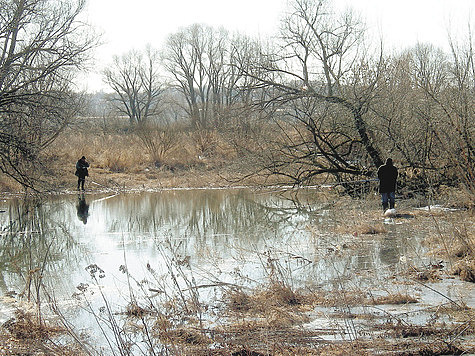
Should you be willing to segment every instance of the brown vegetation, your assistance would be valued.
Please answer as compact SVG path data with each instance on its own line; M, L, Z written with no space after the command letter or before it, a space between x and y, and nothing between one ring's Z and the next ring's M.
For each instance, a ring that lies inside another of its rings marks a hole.
M383 296L375 298L371 301L374 305L389 304L396 304L394 305L400 304L417 303L418 299L415 298L410 296L398 293L391 295Z
M457 275L464 281L475 283L475 260L472 255L472 257L471 258L467 258L459 260L456 263L452 269L452 274Z
M462 280L469 282L475 282L475 225L473 222L473 210L465 214L458 212L453 212L451 217L448 221L444 223L434 220L434 231L431 239L427 243L432 247L433 253L449 261L449 272L454 275L458 275ZM436 215L431 216L436 219Z
M15 318L10 319L1 325L0 332L0 355L34 355L43 356L49 355L80 356L85 354L78 348L67 346L58 341L61 335L67 335L66 330L56 325L47 325L38 321L36 317L21 310L17 310Z
M114 108L85 116L91 110L79 94L71 91L69 67L79 67L97 41L77 19L85 4L81 0L74 4L34 1L26 8L22 2L13 2L11 8L0 9L5 27L0 25L6 58L0 68L5 84L0 92L2 112L0 130L0 191L17 192L27 188L70 194L77 184L73 166L84 154L91 165L87 191L125 191L188 187L226 187L232 185L329 185L328 193L342 212L326 233L345 235L341 244L315 246L317 257L330 260L352 253L361 240L382 240L390 229L381 222L381 211L365 209L346 210L349 197L367 197L366 202L379 199L370 180L385 157L392 156L400 168L399 194L428 206L435 200L445 200L445 205L466 211L435 209L410 211L415 227L429 230L432 237L425 242L432 262L424 264L413 261L387 277L405 285L427 286L452 274L471 285L475 282L475 229L472 216L475 205L473 125L474 109L473 83L475 75L472 37L459 44L451 38L449 54L424 43L398 54L369 56L372 50L365 40L362 22L354 15L334 12L326 1L295 0L282 23L280 41L263 47L259 43L202 25L193 25L169 36L163 54L165 69L171 76L167 96L163 96L165 83L154 75L159 53L149 51L150 67L144 66L139 53L119 58L105 76L115 92L115 102L123 95L122 82L133 83L129 75L140 69L141 81L134 94ZM175 295L168 295L150 309L141 306L133 299L121 314L113 311L99 287L119 354L128 355L132 343L115 319L125 317L135 326L133 338L144 339L150 349L157 345L168 353L180 355L334 355L363 354L422 355L461 354L475 351L473 345L462 338L474 330L473 311L443 295L452 307L465 314L449 321L422 325L405 321L397 315L375 313L383 305L417 305L418 299L407 293L393 292L379 298L346 283L344 276L335 277L325 291L318 288L294 289L289 280L278 274L281 261L268 258L262 269L269 273L267 283L248 289L218 283L217 304L209 305L198 299L198 287L188 280L186 290L177 290ZM4 324L0 350L6 354L81 354L52 341L68 332L21 312ZM45 287L38 269L29 268L25 272L29 300L34 276L39 315L40 293ZM169 271L177 271L174 281L187 275L181 271L191 263L170 259L166 261ZM325 321L324 326L308 326L317 313ZM450 313L440 308L429 316L435 320ZM206 312L214 313L212 322L202 317ZM397 255L391 265L397 265L403 256ZM135 100L134 111L127 106L131 99Z
M217 135L212 154L201 156L200 152L203 148L198 146L186 132L175 132L177 142L159 161L144 147L143 142L132 133L122 132L117 127L111 131L92 125L86 134L73 135L72 132L57 140L49 152L64 152L61 156L57 156L51 169L53 174L52 179L59 190L74 187L75 178L74 173L74 164L84 154L91 165L90 174L86 181L88 190L102 190L107 189L114 190L151 189L185 187L226 186L231 184L225 178L232 175L227 170L228 165L232 164L235 154L223 137ZM179 130L179 126L168 130Z

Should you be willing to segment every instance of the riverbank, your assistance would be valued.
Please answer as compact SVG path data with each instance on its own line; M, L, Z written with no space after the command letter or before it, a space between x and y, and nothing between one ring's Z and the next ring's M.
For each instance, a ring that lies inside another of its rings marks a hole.
M86 178L85 188L88 193L115 192L152 191L163 189L211 188L224 188L237 186L258 187L259 182L251 180L242 181L232 177L232 173L224 170L219 171L205 167L177 168L164 167L157 168L145 167L133 172L114 172L108 169L92 167L89 171L89 177ZM42 180L42 185L38 187L41 191L59 194L68 194L76 191L77 183L77 178L72 170L58 167L56 173ZM24 193L24 189L17 183L4 179L0 184L0 193L13 195Z

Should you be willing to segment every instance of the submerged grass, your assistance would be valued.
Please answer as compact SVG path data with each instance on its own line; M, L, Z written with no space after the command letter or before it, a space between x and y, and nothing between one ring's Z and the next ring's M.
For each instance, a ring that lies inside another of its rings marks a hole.
M464 213L459 211L444 215L447 217L443 219L431 215L433 230L431 236L426 242L431 249L431 253L444 259L448 262L450 274L459 276L461 280L468 282L475 283L475 225L473 217L474 211L469 211Z
M371 300L371 303L375 305L391 304L396 305L402 304L417 303L418 299L408 295L397 293L389 295L378 297Z
M461 339L467 335L472 335L475 327L472 311L462 313L456 323L445 323L421 325L404 322L389 316L389 321L378 326L377 320L381 318L369 310L357 316L333 313L327 326L305 326L312 321L312 314L315 307L329 303L328 299L310 290L304 291L294 291L287 286L274 283L247 293L237 290L226 293L225 302L217 313L217 322L201 324L190 315L151 316L147 321L155 345L170 355L346 355L354 354L363 355L379 354L384 355L441 355L445 352L455 352L459 354L475 351ZM61 331L60 327L44 330L36 327L29 321L19 324L22 329L29 330L28 335L22 335L22 340L28 340L30 350L48 350L44 355L72 355L69 348L55 350L48 345L46 336ZM417 302L416 298L401 294L396 294L375 298L371 301L363 301L360 305L403 304ZM364 324L360 324L357 339L347 338L346 322L355 318L369 321L368 327L363 329ZM128 318L143 320L145 313L141 307L129 306L127 313ZM338 310L345 307L337 297L330 304L339 303ZM134 333L143 334L143 328L138 328ZM353 301L351 308L358 305L356 297ZM158 354L158 349L153 353L144 352L139 354ZM10 327L9 332L15 335L16 330ZM201 306L205 308L213 308L213 305ZM42 353L27 353L38 356ZM20 341L17 345L22 345L25 341Z
M45 355L84 356L88 355L80 347L76 346L70 341L61 340L69 335L67 331L56 323L48 323L46 324L33 315L17 308L14 317L2 324L0 328L0 355Z
M11 335L18 339L29 340L41 340L48 339L57 335L65 332L65 330L57 326L43 324L32 315L21 310L16 310L16 314L15 317L10 319L3 324L2 328L6 329Z
M473 225L469 216L458 213L445 213L436 217L426 214L410 221L416 229L420 226L432 229L427 245L435 262L429 265L416 260L405 266L409 272L403 273L398 259L388 267L388 278L379 270L364 270L370 277L375 276L375 287L383 278L387 283L382 290L387 291L386 295L374 297L373 290L355 284L346 266L338 270L339 257L344 254L355 254L357 248L371 238L379 241L384 239L373 234L387 234L379 212L346 209L341 215L342 226L334 226L329 229L333 233L339 231L350 239L329 251L329 245L315 245L315 260L301 257L298 264L294 255L283 255L273 251L258 256L265 277L262 282L249 285L221 282L214 276L210 284L198 284L193 273L193 261L184 261L177 254L178 248L166 242L156 248L162 255L166 268L165 273L160 274L149 264L146 269L151 275L150 280L134 279L126 267L120 266L129 279L129 300L120 313L107 303L108 315L97 314L97 322L120 336L111 339L110 349L102 354L133 355L373 355L427 355L460 354L475 352L473 335L475 327L473 310L460 303L451 303L450 308L438 305L428 311L420 296L415 296L410 291L387 287L392 285L418 285L428 282L435 283L447 276L449 271L463 279L473 283L473 250L474 244ZM59 349L50 340L63 332L62 327L49 327L34 322L32 318L19 314L16 319L4 325L4 333L0 340L0 351L9 344L3 340L14 338L19 345L28 342L32 345L30 354L66 355L74 354L72 346ZM339 271L334 279L321 286L294 287L292 276L308 277L290 273L298 271L303 264L313 266L318 259L333 261L328 267ZM410 305L414 313L425 313L431 321L421 324L387 308L381 313L382 305L397 306ZM212 297L205 298L199 293L215 288ZM360 234L369 236L359 239Z
M461 280L468 282L475 283L475 259L472 257L468 258L464 258L457 261L452 268L451 272L455 275L459 276Z

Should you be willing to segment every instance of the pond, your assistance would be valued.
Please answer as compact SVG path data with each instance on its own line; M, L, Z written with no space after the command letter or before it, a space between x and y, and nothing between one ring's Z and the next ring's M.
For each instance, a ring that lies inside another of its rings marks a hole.
M298 201L290 194L242 189L194 190L190 189L122 194L77 194L47 197L40 202L9 199L1 202L0 289L3 296L1 323L11 316L13 301L42 298L45 304L54 302L67 320L79 330L97 331L98 310L107 305L115 315L124 312L131 301L186 295L211 303L222 297L217 290L225 285L253 289L266 284L271 279L277 279L294 288L363 290L374 296L383 295L389 290L419 296L427 306L441 304L454 299L475 306L472 287L454 279L427 288L420 285L394 284L394 275L407 273L408 266L430 265L438 262L427 254L428 250L421 242L430 231L412 223L413 216L409 215L396 219L381 218L378 199L359 200L324 198L312 190L300 192ZM383 226L384 233L365 234L361 232L358 220L369 211L373 226ZM411 315L412 306L386 308L421 322L427 319L423 314ZM308 325L323 325L324 321L316 317ZM213 320L209 313L202 311L199 318ZM48 296L36 294L39 289L48 291Z

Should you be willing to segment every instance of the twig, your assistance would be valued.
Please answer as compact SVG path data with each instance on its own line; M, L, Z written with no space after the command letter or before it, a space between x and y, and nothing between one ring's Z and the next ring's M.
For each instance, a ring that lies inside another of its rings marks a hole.
M458 308L463 309L463 306L460 305L456 302L447 296L433 288L421 282L416 279L415 278L415 282L436 293L445 298L458 307Z

